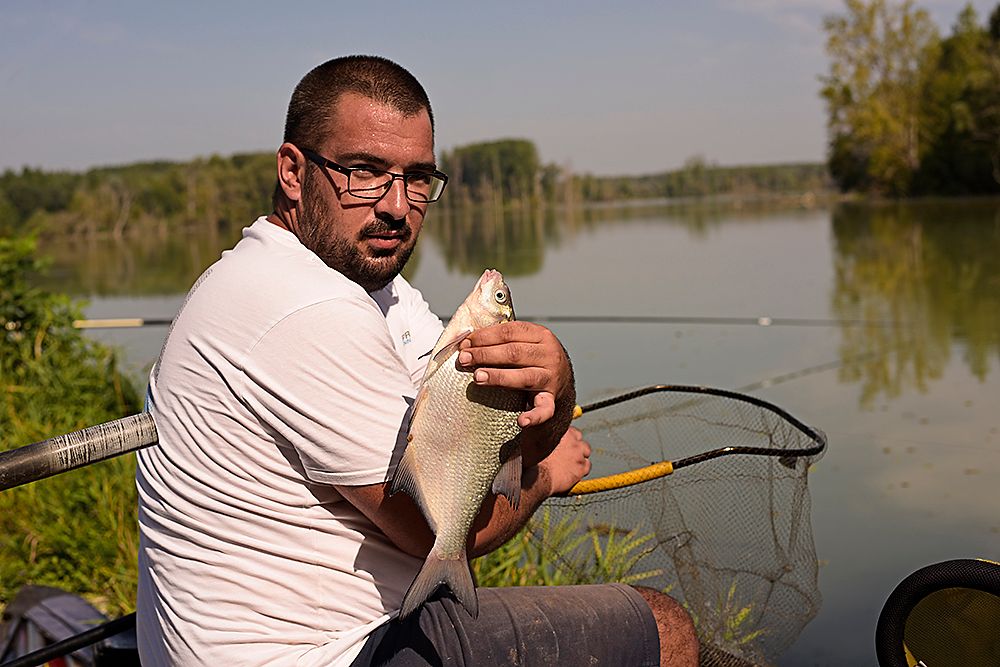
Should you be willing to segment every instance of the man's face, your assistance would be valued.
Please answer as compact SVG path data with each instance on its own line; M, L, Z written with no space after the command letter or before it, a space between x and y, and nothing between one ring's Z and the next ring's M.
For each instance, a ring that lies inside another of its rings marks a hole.
M384 287L400 272L414 249L427 205L408 201L402 180L397 178L382 198L377 200L360 199L347 192L347 176L325 168L309 167L303 186L299 223L300 240L329 266L337 270L370 292ZM331 122L329 135L322 145L307 147L346 167L369 167L399 173L433 170L434 166L432 129L426 109L409 118L392 107L353 93L340 96Z

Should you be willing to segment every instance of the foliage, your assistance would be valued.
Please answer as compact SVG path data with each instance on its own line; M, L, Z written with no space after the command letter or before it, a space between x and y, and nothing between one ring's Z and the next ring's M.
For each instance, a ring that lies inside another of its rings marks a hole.
M711 621L706 621L693 609L688 605L684 606L690 614L700 639L712 645L731 650L737 655L741 655L754 642L767 633L767 629L755 627L754 608L751 604L743 605L737 598L737 581L734 577L724 599L717 599L710 611Z
M913 0L894 4L887 0L846 0L846 14L827 17L824 22L827 39L826 49L831 59L829 74L823 78L822 94L828 105L828 126L831 143L830 167L834 178L842 185L894 195L906 195L920 156L919 106L920 94L930 68L936 59L938 38L936 29L926 11L915 7Z
M583 527L581 519L566 517L554 522L548 509L543 507L516 536L498 549L473 561L472 566L478 585L487 587L504 586L567 585L617 582L635 585L663 574L659 569L638 571L643 559L654 551L656 545L650 546L653 534L639 535L634 531L624 531L605 525Z
M120 374L116 357L111 349L84 338L72 322L81 317L79 305L62 296L33 287L28 279L44 269L34 255L33 240L0 238L0 447L5 450L130 414L140 409L136 389ZM86 595L106 611L120 612L133 607L137 552L136 499L133 457L91 466L64 475L0 493L0 605L10 600L15 591L25 583L48 584Z
M524 139L504 139L498 141L475 143L455 148L442 154L442 168L449 176L449 197L461 199L523 199L535 196L541 167L537 149L532 141Z
M93 169L81 174L23 169L19 174L9 170L0 175L0 232L28 226L42 233L62 233L120 238L134 231L155 232L164 237L167 227L199 226L222 230L247 224L269 208L270 193L274 183L274 158L270 154L239 154L228 158L215 156L183 163L157 162Z
M27 228L47 237L146 237L161 244L186 237L177 231L194 228L227 237L270 209L270 195L274 186L274 156L266 152L177 162L152 162L93 169L82 173L48 172L28 168L0 173L0 233ZM458 146L442 155L441 166L450 176L448 189L437 209L466 211L470 204L481 205L487 215L498 219L513 207L533 216L539 204L589 202L642 198L668 198L815 192L828 190L826 166L819 164L804 164L722 167L697 157L689 160L682 169L652 175L604 176L577 174L556 165L541 163L535 143L525 139L510 139Z
M575 198L585 201L611 201L631 199L694 198L717 196L738 196L751 197L760 195L817 193L829 190L827 166L821 164L799 163L769 165L723 166L712 164L701 157L692 157L679 169L651 175L599 177L587 174L570 177L570 186L575 189Z
M845 14L828 17L824 22L831 65L821 93L828 106L829 168L840 188L894 196L914 194L955 194L1000 193L1000 6L993 12L987 26L980 26L973 6L967 4L958 15L950 36L941 41L926 11L917 8L912 0L896 4L888 0L847 0Z

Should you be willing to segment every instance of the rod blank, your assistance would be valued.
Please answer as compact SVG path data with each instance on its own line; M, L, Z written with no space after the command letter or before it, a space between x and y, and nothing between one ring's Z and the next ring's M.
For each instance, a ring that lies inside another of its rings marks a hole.
M152 418L147 412L130 416L0 453L0 491L32 482L96 462L112 458L157 443L157 432Z

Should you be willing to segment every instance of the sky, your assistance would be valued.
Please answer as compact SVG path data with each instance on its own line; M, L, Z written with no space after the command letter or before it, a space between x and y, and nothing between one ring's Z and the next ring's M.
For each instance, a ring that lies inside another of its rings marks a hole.
M822 17L844 12L842 0L736 0L524 2L342 2L187 2L70 0L19 2L0 0L0 168L84 169L93 166L272 150L280 144L286 106L294 85L312 67L334 56L368 52L393 59L414 73L428 91L436 118L438 151L477 141L514 137L534 140L544 162L601 175L649 173L677 168L695 156L722 165L824 160L826 111L819 95L819 77L827 72ZM918 0L946 35L964 3L954 0ZM973 3L983 21L996 3L978 0Z

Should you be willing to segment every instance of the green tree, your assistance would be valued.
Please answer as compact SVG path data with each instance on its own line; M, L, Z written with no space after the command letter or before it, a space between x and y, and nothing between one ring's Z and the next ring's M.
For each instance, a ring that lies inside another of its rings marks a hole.
M909 191L912 178L920 163L920 94L931 65L936 61L938 38L937 31L927 12L916 8L912 0L895 4L885 0L846 0L846 14L824 18L824 29L827 35L826 50L830 57L830 72L821 79L823 83L822 95L828 106L829 160L832 175L842 189L854 188L892 195L906 195Z
M938 60L927 81L922 95L922 153L920 167L914 179L914 192L958 195L999 191L998 182L994 179L988 142L980 138L988 122L987 103L998 82L990 75L989 60L992 44L987 30L979 25L975 9L969 4L961 11L949 37L942 42Z
M457 195L482 200L521 200L534 197L540 177L541 163L534 143L525 139L504 139L496 141L477 143L459 147L442 155L443 170L450 175L449 187Z
M987 37L982 42L983 53L982 68L976 91L973 110L975 124L972 131L973 136L990 157L993 181L1000 184L1000 4L991 13L988 23Z

